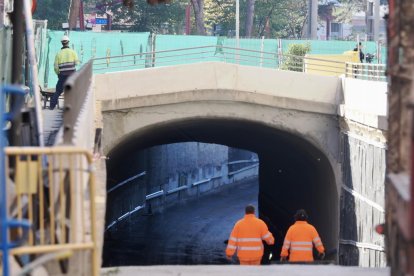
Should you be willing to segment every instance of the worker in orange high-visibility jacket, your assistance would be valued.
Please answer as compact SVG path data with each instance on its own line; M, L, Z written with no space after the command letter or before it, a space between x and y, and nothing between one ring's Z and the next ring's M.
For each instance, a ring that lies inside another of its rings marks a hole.
M289 262L313 262L313 244L319 253L320 259L323 259L325 255L325 250L321 240L315 227L307 222L308 217L306 211L301 209L296 212L295 217L295 223L288 230L282 247L281 256L281 261L286 261L289 255Z
M237 255L241 265L260 265L261 259L263 255L263 245L262 240L263 240L270 245L274 244L274 239L272 234L263 220L260 219L255 216L255 207L249 204L245 209L245 214L244 218L238 221L235 225L231 233L226 250L226 256L230 260L237 250Z

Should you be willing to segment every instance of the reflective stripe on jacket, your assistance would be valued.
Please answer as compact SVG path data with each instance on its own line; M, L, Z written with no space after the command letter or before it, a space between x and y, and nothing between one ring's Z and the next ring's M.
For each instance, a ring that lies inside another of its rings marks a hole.
M72 73L77 70L76 69L76 65L79 63L78 58L76 52L68 47L63 47L55 57L54 68L56 74L68 74Z
M295 221L297 222L288 229L282 248L281 256L288 256L290 251L289 261L294 262L304 262L313 261L313 244L316 248L321 254L325 250L315 227L305 221Z
M264 222L260 219L256 218L254 214L246 214L244 218L238 221L235 225L231 233L226 250L226 255L233 256L237 249L237 255L240 260L260 260L263 254L263 247L262 240L263 240L270 245L274 243L274 239L272 233L268 231L268 228Z

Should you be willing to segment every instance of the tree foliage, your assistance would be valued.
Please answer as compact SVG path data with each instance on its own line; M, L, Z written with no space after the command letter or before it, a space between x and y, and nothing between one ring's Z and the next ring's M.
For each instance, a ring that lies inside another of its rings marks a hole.
M270 33L266 36L274 38L300 38L302 35L307 16L307 4L308 0L265 0L256 2L256 21L258 24L256 28L256 35L260 36L266 34L265 31L266 21L268 21L270 26L269 25Z
M67 22L68 14L69 10L70 0L58 0L60 1L52 0L38 0L36 12L33 14L33 18L36 19L43 20L48 19L48 28L54 30L62 30L62 23Z
M185 12L185 6L187 5L187 1L177 0L167 4L157 5L152 6L147 4L145 0L135 1L133 8L129 8L122 6L118 6L112 9L113 17L113 25L125 25L130 26L129 31L144 32L148 31L156 33L163 33L163 32L175 34L181 34L184 28Z
M221 35L235 34L235 0L191 0L173 0L169 3L151 6L147 4L147 0L125 0L121 1L111 0L84 0L90 3L89 7L94 7L96 3L117 2L117 5L108 6L108 12L113 13L113 26L139 32L148 31L158 33L183 34L185 22L185 7L192 2L191 27L191 34L211 34L215 26L219 26ZM308 13L308 0L240 0L240 33L242 37L249 34L249 26L251 26L251 37L258 37L265 36L271 38L302 38ZM61 23L67 21L70 0L38 0L38 9L34 16L38 19L48 19L50 29L61 29ZM344 21L349 20L354 12L364 10L365 8L364 0L320 0L319 14L331 17L338 21ZM202 3L203 9L198 10L200 16L196 17L194 3ZM252 16L252 25L248 19L249 9ZM126 2L128 7L124 6Z
M284 61L282 67L283 69L291 71L297 71L302 72L303 70L303 57L308 53L311 51L311 45L308 43L304 44L290 44L286 53L285 54Z

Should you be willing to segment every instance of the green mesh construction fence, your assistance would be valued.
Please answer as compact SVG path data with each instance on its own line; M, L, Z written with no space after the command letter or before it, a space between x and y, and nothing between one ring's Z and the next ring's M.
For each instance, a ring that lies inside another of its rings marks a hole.
M108 33L86 32L70 32L70 47L77 52L80 62L80 66L95 57L102 57L123 55L147 52L148 51L147 46L149 33ZM55 86L57 81L57 76L54 71L54 60L56 55L62 46L60 41L65 32L59 31L49 31L48 34L47 45L46 49L48 58L47 64L39 68L39 72L44 72L45 76L44 86L49 87ZM144 56L141 56L142 60L146 60Z
M95 57L104 58L95 62L94 67L95 73L99 73L129 70L140 68L164 66L210 61L222 61L239 64L272 68L278 68L279 64L278 54L287 52L289 44L296 43L302 44L311 43L311 54L339 54L355 49L356 41L326 41L262 39L239 39L239 47L251 51L239 51L227 48L236 48L237 41L233 38L206 36L164 35L152 35L148 33L126 33L116 32L106 33L84 32L70 32L70 45L77 53L82 64ZM47 46L42 51L46 51L47 61L38 67L43 80L44 86L49 87L55 86L57 78L53 68L54 58L61 47L60 40L64 33L60 31L48 31ZM373 41L362 42L364 53L376 54L378 45ZM380 63L386 63L386 47L382 47L380 53ZM197 48L192 50L168 52L161 52L183 48ZM152 51L158 52L153 55L144 53ZM207 48L201 48L204 46L214 46ZM377 58L372 61L377 63ZM114 57L124 55L123 57Z

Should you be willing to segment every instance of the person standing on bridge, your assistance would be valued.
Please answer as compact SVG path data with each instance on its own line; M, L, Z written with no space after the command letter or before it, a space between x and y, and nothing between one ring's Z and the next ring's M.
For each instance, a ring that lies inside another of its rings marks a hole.
M63 92L63 86L65 82L70 75L76 71L76 66L79 62L76 52L69 47L69 37L66 35L64 35L61 40L62 46L63 46L56 56L55 58L54 67L55 72L58 76L58 81L56 85L56 89L55 92L51 98L50 103L50 109L54 109L58 102L59 97Z
M237 249L237 255L241 265L260 265L261 259L263 255L263 247L262 240L263 240L270 245L274 244L274 238L271 232L269 232L268 228L264 221L255 217L255 208L252 204L245 207L245 214L244 218L238 221L235 225L231 233L226 250L226 256L230 261Z
M321 240L317 231L314 226L313 226L307 222L308 218L306 211L301 209L296 212L294 217L296 222L289 228L285 237L281 253L281 261L286 261L289 255L289 262L313 262L313 246L314 244L319 254L320 259L323 259L325 255L325 250Z

